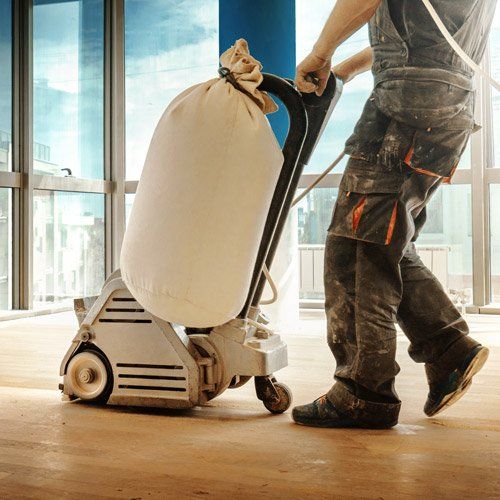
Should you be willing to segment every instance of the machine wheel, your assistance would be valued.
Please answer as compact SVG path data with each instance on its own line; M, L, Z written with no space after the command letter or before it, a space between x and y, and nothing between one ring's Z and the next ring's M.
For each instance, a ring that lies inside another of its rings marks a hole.
M274 414L280 414L284 412L289 409L292 403L292 392L288 386L280 382L272 382L279 396L278 402L273 399L264 399L263 403L267 410Z
M100 352L93 350L84 350L75 355L69 362L66 373L67 381L74 396L84 401L102 404L106 403L111 392L113 383L112 376L108 361Z

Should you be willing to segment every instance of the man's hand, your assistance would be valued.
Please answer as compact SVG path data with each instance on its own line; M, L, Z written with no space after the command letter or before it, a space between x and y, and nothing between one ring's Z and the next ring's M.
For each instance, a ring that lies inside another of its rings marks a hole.
M299 91L306 93L316 92L316 95L321 96L325 89L331 73L331 58L323 58L311 52L297 67L295 81L295 82Z
M373 52L370 46L362 51L336 65L333 69L334 74L345 83L349 82L351 80L356 76L371 69L373 62Z
M345 40L367 22L373 16L382 0L336 0L334 7L317 41L311 54L304 59L298 66L295 82L299 90L306 93L316 92L319 97L324 91L331 72L331 61L336 48ZM357 74L350 71L344 73L345 79L350 79Z

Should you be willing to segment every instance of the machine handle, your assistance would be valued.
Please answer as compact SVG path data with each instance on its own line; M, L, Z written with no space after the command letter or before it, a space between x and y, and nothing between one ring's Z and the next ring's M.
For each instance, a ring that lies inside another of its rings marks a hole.
M291 207L301 174L305 165L309 160L315 148L341 93L342 83L332 74L323 95L307 94L301 95L294 87L292 82L270 74L264 73L264 79L258 89L271 93L281 100L288 112L290 125L283 149L284 161L271 203L262 238L246 302L239 318L247 318L251 306L255 307L259 304L265 283L265 278L262 273L263 266L270 267L289 212Z
M274 75L263 73L264 79L258 89L274 95L283 103L288 113L290 123L288 133L283 148L283 154L284 160L270 206L263 233L245 305L239 315L240 318L246 318L253 302L262 273L263 268L269 253L283 208L285 199L290 188L291 181L296 170L308 128L307 114L300 93L286 80Z

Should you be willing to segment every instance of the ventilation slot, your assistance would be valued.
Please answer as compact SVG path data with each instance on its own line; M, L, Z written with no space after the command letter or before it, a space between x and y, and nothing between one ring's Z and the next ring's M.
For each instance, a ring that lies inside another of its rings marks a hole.
M152 323L152 320L148 319L116 319L106 318L102 318L98 320L101 323Z
M186 392L186 388L174 387L153 386L131 385L121 385L117 386L121 389L126 389L145 390L158 391L181 392Z
M121 378L135 379L156 380L166 380L185 381L186 379L185 377L179 376L173 376L151 375L146 375L124 374L119 374L118 377Z
M108 312L132 312L143 313L146 311L142 308L106 308L105 311Z
M161 365L149 364L129 363L117 363L116 367L127 368L144 368L159 369L182 370L184 366L174 365Z
M115 302L135 302L136 300L132 297L124 297L122 298L118 297L114 297L112 300Z

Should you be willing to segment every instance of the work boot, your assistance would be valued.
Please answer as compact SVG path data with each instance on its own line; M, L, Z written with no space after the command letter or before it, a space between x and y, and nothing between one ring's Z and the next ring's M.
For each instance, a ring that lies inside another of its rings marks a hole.
M363 421L359 421L342 414L336 408L329 400L325 394L309 404L294 407L292 413L292 417L296 424L316 427L331 428L372 428L385 429L394 426L397 422L390 424L372 423Z
M464 395L471 385L473 376L477 374L483 366L487 359L489 354L489 348L479 345L472 349L460 366L435 383L430 384L430 389L427 400L424 407L425 414L430 417L435 415L442 411L456 402Z

